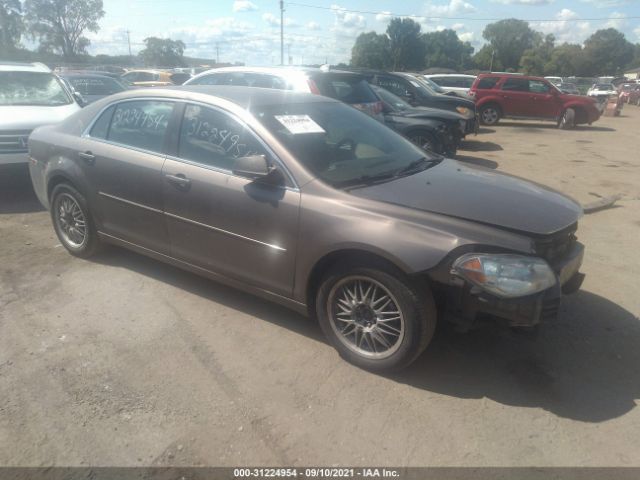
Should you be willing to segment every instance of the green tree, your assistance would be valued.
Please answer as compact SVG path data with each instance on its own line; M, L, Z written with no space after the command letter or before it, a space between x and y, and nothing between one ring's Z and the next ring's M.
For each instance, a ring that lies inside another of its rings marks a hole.
M505 69L502 64L495 54L495 51L491 45L486 44L473 56L472 60L476 68L480 70L489 71L501 71Z
M468 68L471 64L471 55L474 50L470 43L461 41L455 31L450 29L439 31L426 33L422 36L425 47L425 65L427 68L434 67L440 67L461 70Z
M60 53L68 60L74 58L78 55L86 53L86 48L91 42L82 34L87 31L95 32L99 30L98 20L105 15L102 0L25 0L25 9L27 26L32 37L40 40L40 51Z
M590 67L586 59L581 45L565 43L555 47L551 52L550 57L544 68L544 74L549 75L566 77L567 76L590 76Z
M186 45L180 40L174 40L155 37L148 37L144 39L145 47L139 54L146 66L169 67L184 66L185 64L183 56Z
M633 44L627 41L623 33L613 28L598 30L584 41L584 53L587 61L591 64L593 69L591 73L594 75L614 75L618 73L628 65L633 59L634 53Z
M389 38L386 35L373 32L363 33L358 36L352 49L351 61L351 65L357 67L379 69L386 69L390 68L390 61L391 57L390 52Z
M523 72L530 75L536 75L540 76L544 75L545 67L550 61L553 50L554 50L555 38L551 33L545 37L541 44L536 47L525 50L520 61L520 65Z
M8 56L18 47L23 29L22 7L19 0L0 0L0 56Z
M413 20L408 18L393 18L389 24L386 31L389 41L389 48L391 56L390 66L393 71L415 70L419 70L424 67L425 47L421 37L421 28L419 24Z
M520 64L520 60L526 50L537 47L542 42L542 34L531 29L526 21L514 19L505 19L494 23L488 24L483 31L483 36L495 51L495 58L497 58L503 69L517 69Z

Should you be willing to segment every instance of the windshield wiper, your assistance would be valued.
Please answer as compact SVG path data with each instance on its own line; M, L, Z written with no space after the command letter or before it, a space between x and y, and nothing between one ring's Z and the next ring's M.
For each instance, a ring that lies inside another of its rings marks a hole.
M346 188L350 189L373 185L379 183L383 183L390 180L397 178L396 172L392 171L380 174L374 175L363 175L359 177L343 181L344 182L338 182L333 185L337 188Z
M439 156L432 158L422 157L410 163L406 166L396 172L396 177L408 175L420 172L436 164L441 162L444 157Z

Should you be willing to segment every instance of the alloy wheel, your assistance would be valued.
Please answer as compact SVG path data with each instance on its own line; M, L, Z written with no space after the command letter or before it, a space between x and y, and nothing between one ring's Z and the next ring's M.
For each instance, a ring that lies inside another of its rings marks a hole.
M72 248L77 249L82 247L87 240L86 219L82 210L76 199L71 195L67 193L61 193L56 199L55 209L56 208L55 220L63 241Z
M328 296L327 309L330 324L339 341L352 351L367 358L378 359L386 358L394 354L399 348L405 336L405 319L397 301L391 292L381 283L371 278L363 276L350 276L342 279L334 285Z
M491 107L487 107L489 108L485 108L482 112L482 117L483 123L490 125L496 123L499 117L499 115L496 109Z

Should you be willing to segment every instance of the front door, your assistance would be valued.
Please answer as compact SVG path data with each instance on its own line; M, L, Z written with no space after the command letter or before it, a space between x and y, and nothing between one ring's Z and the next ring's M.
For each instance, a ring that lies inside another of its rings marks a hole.
M78 160L91 184L96 188L91 197L93 210L101 230L120 239L163 253L168 253L168 237L163 214L162 183L162 167L165 159L164 148L166 132L175 105L171 101L144 100L124 101L108 108L95 123L88 136L83 138Z
M539 80L528 80L530 97L532 102L531 108L532 116L543 118L556 118L560 113L561 103L556 94L557 90L545 81Z
M224 111L193 104L186 104L176 156L167 158L163 170L163 189L167 225L174 257L214 272L284 296L290 296L292 291L297 238L300 194L292 185L269 185L234 175L232 171L235 158L251 155L264 155L277 165L277 162L260 141L247 127Z
M500 94L503 100L502 103L505 116L535 117L532 107L532 101L530 97L528 79L508 77L503 83Z

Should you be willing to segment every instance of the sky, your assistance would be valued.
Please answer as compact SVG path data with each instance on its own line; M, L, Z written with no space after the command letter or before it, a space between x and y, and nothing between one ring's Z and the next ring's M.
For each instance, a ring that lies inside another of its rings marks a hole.
M553 33L558 42L582 43L589 35L601 28L614 27L622 31L630 42L640 42L640 0L347 0L299 0L285 1L284 36L285 63L297 64L348 62L355 38L361 33L372 31L383 33L392 16L410 16L420 23L423 31L433 31L448 28L454 29L462 40L470 42L478 50L484 42L482 32L487 23L504 18L517 18L529 21L532 28L547 33ZM91 41L90 54L128 54L127 30L131 43L133 55L143 48L143 38L153 36L182 40L186 45L185 56L216 59L217 54L220 62L242 62L248 65L267 66L280 64L280 12L278 0L103 0L106 14L100 22L100 32L87 34Z

